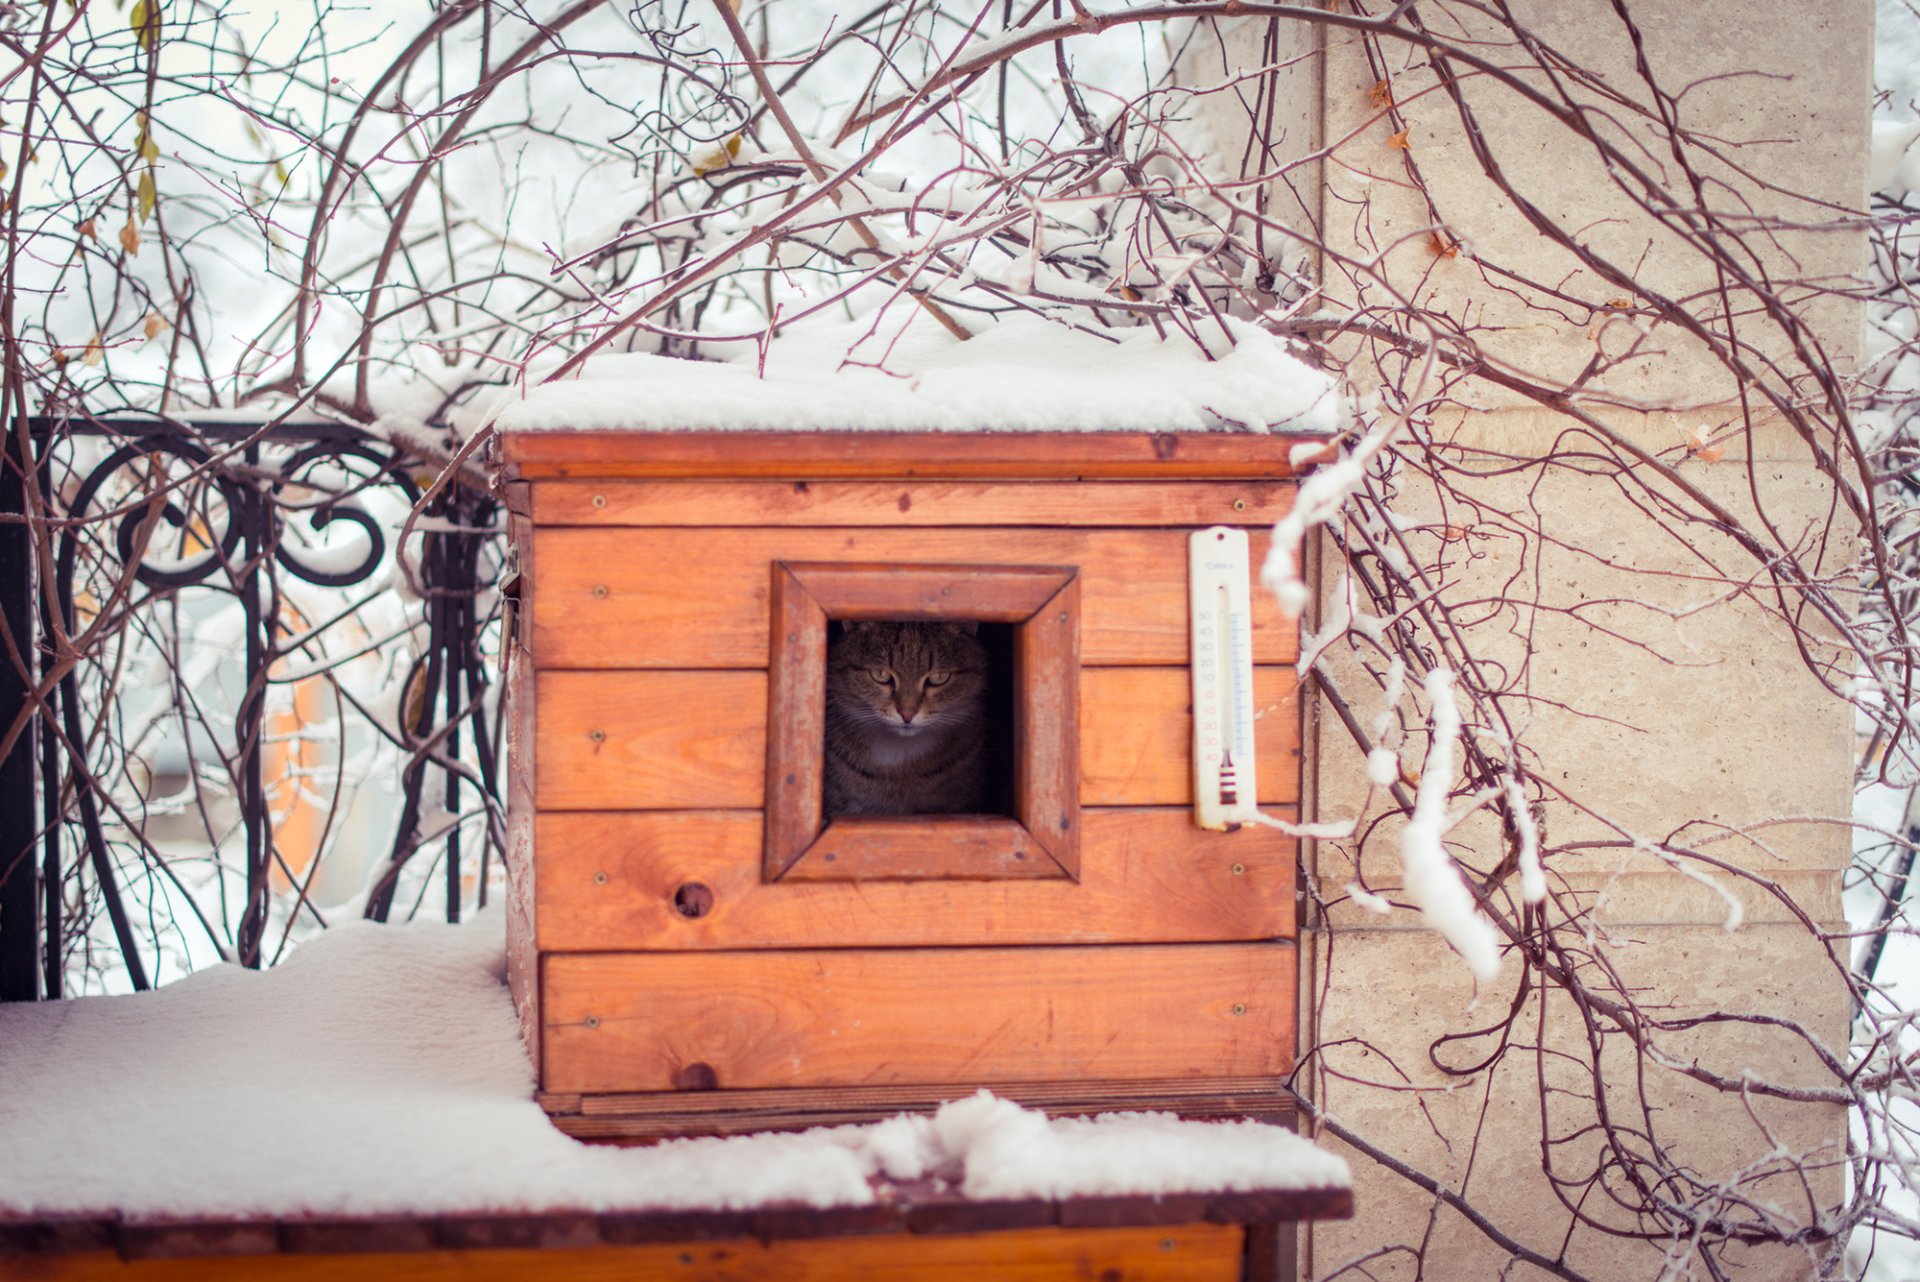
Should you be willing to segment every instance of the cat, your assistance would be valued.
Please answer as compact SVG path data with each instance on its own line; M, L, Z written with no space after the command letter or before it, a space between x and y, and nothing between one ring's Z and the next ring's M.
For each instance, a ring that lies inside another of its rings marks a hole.
M988 801L987 751L989 659L973 621L851 622L837 624L827 654L824 808L827 816L982 812Z

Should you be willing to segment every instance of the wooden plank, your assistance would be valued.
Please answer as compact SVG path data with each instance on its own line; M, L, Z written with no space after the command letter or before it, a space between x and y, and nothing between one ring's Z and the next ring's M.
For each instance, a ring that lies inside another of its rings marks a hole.
M1083 669L1081 681L1082 720L1081 747L1082 801L1089 805L1192 805L1192 733L1190 676L1186 669ZM1292 668L1257 667L1254 672L1258 799L1262 804L1298 802L1300 773L1298 683Z
M919 529L605 529L543 528L535 531L542 577L532 610L534 660L543 669L765 668L769 660L771 567L775 561L884 563L892 565L967 563L1080 567L1083 662L1094 665L1186 665L1189 651L1187 530ZM1256 663L1292 663L1298 654L1298 625L1282 616L1270 593L1255 592L1253 641ZM1251 529L1253 564L1259 565L1271 541L1266 528Z
M745 1116L756 1114L870 1110L898 1112L930 1112L958 1097L956 1088L916 1085L846 1087L554 1095L542 1092L538 1099L551 1115L563 1110L584 1116L658 1117ZM1181 1113L1226 1112L1290 1116L1293 1102L1283 1085L1272 1077L1197 1078L1108 1081L1081 1079L1058 1082L1001 1083L994 1093L1006 1099L1056 1116L1128 1107Z
M935 620L960 618L989 622L1024 622L1056 595L1076 574L1073 567L1034 565L931 565L907 567L892 563L787 562L783 564L831 618L851 620Z
M1290 510L1297 485L1290 481L1075 482L1007 481L1000 482L604 481L553 480L532 486L532 513L540 525L698 527L811 526L1026 526L1174 527L1217 524L1273 523Z
M762 807L766 775L767 677L761 672L567 672L538 673L537 694L541 712L535 743L536 800L541 810L621 810ZM1189 683L1185 669L1084 668L1079 680L1079 805L1187 805L1191 803ZM1259 723L1258 793L1261 803L1288 805L1299 798L1297 683L1291 668L1263 667L1255 669L1255 705Z
M1294 929L1296 857L1295 841L1269 828L1212 834L1196 828L1182 809L1086 810L1079 881L882 881L851 886L829 882L763 881L760 868L761 818L753 811L574 813L542 814L537 829L542 856L537 888L538 945L546 952L1007 944L1230 941L1290 937ZM677 904L686 886L704 887L710 904L700 916L690 918Z
M1084 432L983 432L729 431L538 431L502 433L494 447L506 479L664 477L823 479L844 478L987 478L1074 479L1289 478L1300 471L1289 459L1294 444L1326 438L1262 433Z
M829 950L714 953L552 955L545 963L546 1088L559 1091L671 1090L687 1080L722 1089L900 1083L987 1085L1006 1081L1283 1074L1292 1063L1295 955L1291 945L1270 943L1113 947Z
M895 818L846 817L833 820L780 880L785 882L914 881L940 879L967 880L1069 878L1069 873L1027 827L1010 817L991 815L926 815Z
M99 1278L139 1282L358 1282L361 1278L405 1282L626 1282L636 1278L672 1278L679 1282L848 1282L910 1277L919 1282L974 1282L989 1277L1024 1282L1077 1282L1105 1276L1135 1282L1227 1282L1238 1279L1245 1233L1237 1226L1203 1223L1178 1226L1069 1230L1054 1227L993 1232L761 1241L756 1239L656 1242L577 1249L451 1250L392 1255L276 1256L126 1261L102 1251L34 1259L26 1275L47 1282L92 1282Z
M823 813L827 617L821 605L791 569L778 564L773 568L772 613L775 643L768 675L767 733L767 781L764 868L768 880L781 878L803 857L822 829Z
M535 594L533 568L534 544L530 519L518 514L509 516L509 529L518 571L510 601L509 622L502 640L507 748L507 816L503 863L506 876L505 932L507 977L521 1031L537 1079L539 1074L541 1025L538 1015L538 956L534 938L534 832L535 799L536 681L531 654L524 641L531 628L530 607Z
M760 672L628 672L600 674L539 673L538 690L541 713L536 740L536 796L539 809L634 809L676 807L758 807L763 804L766 764L767 678Z
M1069 877L1079 877L1081 837L1079 717L1081 584L1072 578L1015 633L1015 671L1020 674L1014 700L1015 810L1036 842Z
M187 1222L131 1221L120 1223L115 1230L115 1246L121 1255L129 1259L248 1255L276 1252L279 1248L279 1226L271 1219Z
M721 1136L875 1123L908 1111L931 1115L939 1103L868 1105L849 1098L861 1088L835 1088L831 1091L667 1092L652 1096L629 1094L582 1097L597 1104L594 1112L553 1115L553 1122L563 1133L584 1140L642 1144L695 1136ZM1286 1116L1278 1090L1270 1085L1262 1096L1234 1095L1220 1097L1174 1096L1143 1090L1029 1105L1054 1116L1078 1116L1117 1111L1165 1111L1188 1120L1257 1120L1271 1123ZM695 1109L670 1114L653 1107L621 1113L606 1103L650 1098L691 1103L702 1097L728 1103L739 1095L824 1095L844 1103L782 1109L737 1107L731 1112ZM998 1086L995 1093L1022 1102L1018 1086ZM949 1087L940 1102L957 1090Z

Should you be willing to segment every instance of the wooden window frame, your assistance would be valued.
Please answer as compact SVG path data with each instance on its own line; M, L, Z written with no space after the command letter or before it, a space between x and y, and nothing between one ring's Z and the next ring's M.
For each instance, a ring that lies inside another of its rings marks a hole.
M894 879L1078 878L1080 829L1078 744L1079 598L1077 567L1047 566L775 562L773 568L764 880L826 881ZM923 815L824 819L823 795L827 631L830 621L967 620L1014 625L1014 815Z

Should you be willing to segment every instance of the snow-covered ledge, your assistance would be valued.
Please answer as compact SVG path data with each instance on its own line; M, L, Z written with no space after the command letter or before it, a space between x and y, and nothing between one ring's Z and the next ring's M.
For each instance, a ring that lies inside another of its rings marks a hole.
M532 1082L505 984L500 918L493 914L468 925L342 926L315 939L284 965L263 973L225 965L150 993L0 1009L0 1247L8 1224L87 1216L134 1223L697 1210L870 1207L902 1200L902 1187L950 1201L1317 1192L1332 1214L1349 1186L1346 1163L1279 1128L1248 1122L1204 1123L1146 1114L1053 1120L982 1092L924 1116L901 1116L873 1125L609 1149L559 1134L531 1098Z
M735 344L714 349L722 359L692 360L642 353L597 356L567 377L544 381L537 373L453 412L452 422L464 435L485 426L511 431L850 430L913 432L1233 431L1327 433L1346 427L1348 408L1329 378L1292 355L1284 341L1256 325L1228 318L1195 335L1135 328L1095 332L1032 316L1014 316L986 326L964 343L925 321L812 323L772 337L762 346Z

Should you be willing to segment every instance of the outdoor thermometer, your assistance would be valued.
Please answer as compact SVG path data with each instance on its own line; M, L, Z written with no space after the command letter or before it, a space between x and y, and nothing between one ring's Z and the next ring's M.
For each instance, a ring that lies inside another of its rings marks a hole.
M1190 538L1190 613L1195 821L1202 828L1220 830L1235 828L1257 810L1253 715L1251 609L1248 536L1245 531L1219 526L1195 532Z

